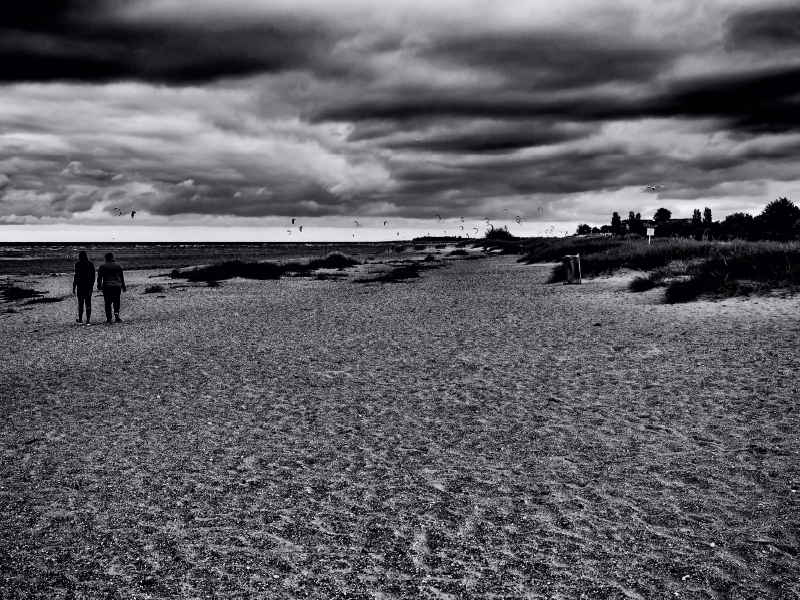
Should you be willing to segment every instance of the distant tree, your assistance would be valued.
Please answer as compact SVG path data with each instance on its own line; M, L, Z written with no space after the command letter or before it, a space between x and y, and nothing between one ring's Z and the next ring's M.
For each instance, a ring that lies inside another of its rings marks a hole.
M630 211L627 222L627 227L629 232L640 235L644 235L646 229L643 224L641 220L641 214Z
M596 233L601 233L601 231L600 229L596 227L592 227L591 229L591 233L598 234Z
M591 225L585 224L580 224L577 229L576 231L576 235L585 235L591 233L592 229Z
M728 215L720 225L721 232L725 237L747 239L755 236L754 219L752 215L745 213L736 213Z
M756 217L757 222L764 235L769 238L786 239L793 237L793 228L795 224L800 218L800 209L791 201L786 198L780 198L769 203L758 217Z
M620 216L617 212L613 212L612 216L610 228L610 232L614 234L621 234L623 230L622 220Z
M654 213L653 220L657 226L666 223L670 220L672 213L668 209L664 208L660 208Z
M612 229L611 225L610 225L605 224L601 226L599 231L602 233L614 233Z
M706 207L705 206L703 214L703 219L702 223L704 227L711 227L713 223L712 220L712 213L710 208Z
M694 209L692 219L692 225L695 227L700 227L702 222L701 213L699 209Z

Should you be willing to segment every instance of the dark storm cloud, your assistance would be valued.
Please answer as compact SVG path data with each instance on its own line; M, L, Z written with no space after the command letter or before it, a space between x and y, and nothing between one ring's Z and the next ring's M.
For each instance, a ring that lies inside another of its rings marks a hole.
M769 7L756 10L743 11L730 17L727 22L727 30L726 43L728 49L735 50L762 50L767 49L778 51L800 47L800 7Z
M400 91L368 99L362 98L340 104L332 103L313 116L314 121L337 121L384 120L407 122L413 119L440 117L515 119L550 119L554 121L603 122L614 119L632 119L678 117L725 119L730 127L756 131L780 131L800 127L800 66L768 69L742 74L724 74L681 79L654 91L644 92L634 99L625 95L587 89L582 97L566 98L535 93L526 94L505 90L495 92L471 90L417 93Z
M509 123L501 121L485 122L465 122L449 123L447 128L437 127L435 131L418 134L406 134L404 138L398 141L388 140L382 145L389 148L427 151L439 153L465 154L480 153L507 153L523 148L546 146L583 138L598 129L592 125L567 128L554 123L530 121L517 121ZM355 140L359 139L358 131L354 131L348 139Z
M101 200L101 193L97 190L86 190L70 191L66 190L57 194L51 199L50 203L53 209L59 212L66 213L72 213L88 211L93 207L95 203Z
M235 185L221 185L215 181L202 182L188 181L179 184L158 186L158 191L148 196L139 196L140 205L154 215L175 217L184 214L209 215L225 215L243 217L260 217L278 214L305 216L314 216L338 212L342 200L318 184L310 183L288 186L267 196L259 194L257 190L242 191ZM317 210L301 208L303 201L312 201L319 206Z
M800 65L782 68L773 68L744 74L720 75L680 81L672 85L669 91L639 106L634 105L630 107L631 114L636 116L720 118L726 120L728 127L755 132L796 130L800 124Z
M556 31L552 32L511 33L503 32L448 36L435 40L419 51L419 56L428 60L480 67L504 75L510 88L543 91L556 89L583 88L611 82L643 82L651 79L670 65L678 54L673 50L651 46L645 41L626 41L628 37L616 38L612 35L601 35L582 32Z
M195 24L176 22L155 23L119 19L113 12L111 3L98 1L72 3L38 0L0 23L0 81L42 81L65 80L92 82L133 80L172 84L199 83L224 78L276 72L298 68L336 69L326 63L325 57L333 41L324 28L301 19L256 20L248 23L217 23Z

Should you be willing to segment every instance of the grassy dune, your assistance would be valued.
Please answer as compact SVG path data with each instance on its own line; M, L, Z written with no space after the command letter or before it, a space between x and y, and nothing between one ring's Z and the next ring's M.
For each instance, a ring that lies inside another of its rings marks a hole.
M665 301L669 303L690 301L702 296L732 296L767 291L778 288L794 288L800 284L800 246L797 242L745 241L720 242L685 239L654 239L652 244L641 238L568 238L560 240L541 240L529 244L523 261L529 263L559 261L565 254L580 254L582 274L587 277L610 273L623 268L645 271L646 275L635 278L629 289L635 293L658 287L665 287ZM557 265L551 275L550 282L564 281L566 274L562 266Z
M231 279L238 277L249 279L261 280L278 279L285 274L308 274L320 269L342 269L357 265L357 261L339 252L332 252L324 258L305 261L294 261L281 263L268 261L244 261L236 259L216 262L209 265L184 270L174 269L171 274L172 278L184 278L190 281L203 281L207 282Z

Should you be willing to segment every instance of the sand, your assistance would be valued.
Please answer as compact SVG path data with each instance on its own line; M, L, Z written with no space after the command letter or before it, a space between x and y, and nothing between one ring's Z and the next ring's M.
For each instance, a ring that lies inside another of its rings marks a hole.
M342 280L225 281L218 289L155 277L155 271L128 271L121 325L78 326L72 299L0 315L6 357L0 368L0 529L0 598L800 598L800 449L797 381L800 302L796 297L751 298L668 306L659 304L659 289L636 295L625 291L626 276L585 280L582 286L547 285L548 265L518 265L513 257L495 256L482 260L455 260L406 284L354 284L353 279L381 267L366 264ZM71 276L14 278L19 285L68 294ZM166 287L163 297L142 290L157 281ZM95 322L102 320L102 299L95 298Z

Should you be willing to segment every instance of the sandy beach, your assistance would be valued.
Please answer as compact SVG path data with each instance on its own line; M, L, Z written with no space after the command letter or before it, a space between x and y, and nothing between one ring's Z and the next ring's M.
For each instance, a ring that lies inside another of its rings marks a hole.
M660 289L636 295L624 290L630 275L585 280L582 285L545 284L551 266L518 264L514 256L494 256L481 260L439 259L447 265L400 284L365 284L352 281L382 267L363 264L343 279L284 278L278 281L224 280L218 289L157 276L157 271L127 271L121 324L105 326L101 297L94 298L93 326L78 326L73 299L0 313L0 331L6 347L0 369L0 524L0 598L642 598L800 598L800 416L798 409L800 298L775 296L673 305L659 304ZM70 293L72 275L14 277L14 282L58 296ZM155 282L164 285L164 294L143 294Z

